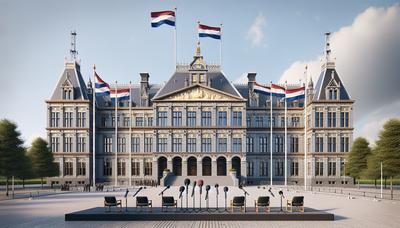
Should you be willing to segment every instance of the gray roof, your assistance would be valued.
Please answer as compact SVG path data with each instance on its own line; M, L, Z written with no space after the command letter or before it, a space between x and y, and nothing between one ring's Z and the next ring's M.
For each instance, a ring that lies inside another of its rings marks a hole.
M340 90L339 95L340 95L339 99L342 100L349 100L351 99L340 78L335 68L325 68L321 73L317 82L315 89L315 94L313 100L326 100L326 97L325 88L331 85L331 84L335 84L338 85Z

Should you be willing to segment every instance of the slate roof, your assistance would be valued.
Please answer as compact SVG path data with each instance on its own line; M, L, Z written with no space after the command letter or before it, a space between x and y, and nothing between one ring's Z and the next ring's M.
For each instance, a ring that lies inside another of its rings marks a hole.
M315 89L315 94L313 100L326 100L326 96L325 89L329 84L333 78L335 81L340 87L340 91L339 95L340 95L339 99L342 100L349 100L351 99L340 78L335 68L325 68L321 73L317 82Z

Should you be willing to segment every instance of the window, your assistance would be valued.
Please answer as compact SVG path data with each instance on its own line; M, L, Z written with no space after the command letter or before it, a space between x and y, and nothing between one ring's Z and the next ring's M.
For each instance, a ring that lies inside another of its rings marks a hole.
M104 162L103 172L103 176L111 176L112 174L112 170L111 161L108 160Z
M281 127L284 127L285 125L285 117L281 117Z
M201 122L202 126L211 126L211 112L209 111L203 111L202 114L202 120Z
M51 112L51 116L50 127L59 127L59 112Z
M153 117L148 117L148 126L153 126Z
M81 161L79 162L78 163L77 175L85 176L86 174L86 163Z
M233 149L232 147L233 152L242 152L242 139L240 138L233 138Z
M328 164L328 176L336 176L336 162L332 161L329 161Z
M336 127L336 112L328 112L328 127Z
M64 112L64 127L72 127L73 119L73 112L69 111L65 111L67 112Z
M217 139L218 143L217 141L218 145L217 150L219 152L227 152L227 138L219 138Z
M290 152L295 153L295 152L299 152L299 139L296 135L295 137L291 137L290 140Z
M192 74L192 83L196 83L197 81L197 75L196 74Z
M253 138L251 137L247 137L246 140L246 148L247 152L252 152L254 151L254 147Z
M341 112L340 115L340 127L349 127L349 112Z
M182 152L182 138L175 138L174 136L172 143L172 151L175 152Z
M117 147L118 145L117 151L120 152L126 152L126 138L124 137L118 137L118 143Z
M299 172L299 163L296 161L292 161L291 164L291 170L290 172L291 176L298 176Z
M283 144L284 138L281 136L276 136L275 139L275 152L280 153L278 152L283 152L283 148L284 142Z
M323 176L323 162L321 161L316 161L315 170L315 175L318 176Z
M112 120L111 123L112 127L115 127L115 120L116 122L115 117L116 116L112 116ZM117 126L120 126L120 118L118 115L117 122Z
M140 163L137 161L132 161L131 166L131 170L132 176L139 176L140 174Z
M323 152L323 137L316 137L315 146L315 152Z
M261 116L256 116L255 121L256 127L262 127L263 125L263 117Z
M268 140L267 137L260 137L259 140L259 146L260 152L264 153L267 152L268 148L267 141Z
M315 127L323 127L323 112L315 112Z
M146 160L144 164L144 175L147 176L151 176L152 174L152 164L151 160Z
M69 161L68 161L64 163L64 175L67 176L73 175L73 162Z
M232 116L232 126L242 126L242 112L240 111L233 111Z
M342 136L340 140L341 140L340 151L341 152L348 152L349 150L349 137L345 136Z
M251 118L252 117L248 116L247 115L246 122L247 127L251 127L252 126L251 122Z
M337 100L338 98L338 90L335 88L331 88L330 90L329 88L328 95L329 93L328 97L329 95L329 100Z
M254 162L247 162L247 176L254 176Z
M336 152L336 137L328 137L328 152Z
M196 138L188 138L187 141L187 152L196 152Z
M260 176L268 176L268 162L266 161L260 161Z
M78 112L77 115L77 127L85 127L86 123L85 125L86 121L86 112Z
M143 125L143 121L144 123L143 117L136 117L135 120L135 125L139 127L142 127Z
M101 126L106 127L107 125L108 119L109 117L105 115L104 114L101 118Z
M63 88L62 98L65 100L72 100L73 98L73 92L71 87L67 87Z
M138 137L133 137L131 138L132 144L132 146L131 151L134 152L139 152L140 150L140 138Z
M146 136L144 139L144 152L152 152L153 138L150 136Z
M112 137L104 137L104 141L103 143L104 149L103 147L104 152L113 152L112 143L113 140Z
M276 176L283 176L284 168L284 162L282 161L276 161L275 165L276 164L275 170Z
M167 138L158 138L158 152L166 152L167 150Z
M295 127L300 127L300 117L292 117L292 126Z
M86 137L82 136L79 136L77 139L77 152L85 152L86 141Z
M187 114L187 126L196 126L196 112L194 111L188 111Z
M178 111L173 111L172 114L173 120L172 125L175 126L181 126L182 124L182 112Z
M211 152L211 138L202 138L202 152Z
M225 111L219 111L218 114L218 126L227 126L227 112Z
M163 111L159 112L158 113L158 118L157 116L158 120L157 120L158 122L158 126L167 126L167 112Z
M118 164L117 175L120 176L125 176L126 174L126 162L122 160L118 160L117 166Z
M51 151L54 152L59 152L59 138L60 137L54 136L52 137L51 138Z
M72 152L72 137L68 136L65 136L64 139L64 152Z

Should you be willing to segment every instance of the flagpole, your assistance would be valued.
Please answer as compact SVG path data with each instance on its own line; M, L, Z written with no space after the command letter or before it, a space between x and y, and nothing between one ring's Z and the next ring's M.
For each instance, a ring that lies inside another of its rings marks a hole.
M96 174L95 163L96 163L95 156L95 147L96 129L96 124L95 117L96 119L95 113L96 105L95 107L96 94L95 96L96 90L95 86L96 82L95 76L96 72L96 67L97 66L93 65L93 76L92 99L92 125L93 129L92 134L92 170L92 181L93 187L95 190L96 183L95 178Z
M220 35L220 68L222 68L222 28L223 24L221 22L220 27L221 30Z
M200 36L199 32L196 33L198 33L197 37L198 45L200 42ZM197 29L198 27L198 31L199 30L200 21L198 19L197 23L198 23Z
M118 96L117 85L117 81L115 81L115 96L114 100L115 106L115 143L114 147L115 149L115 186L118 186L118 179L117 181L118 175L118 163L117 159L118 145L118 125L118 105Z
M132 101L131 97L133 96L131 94L132 84L130 80L129 85L130 83L129 92L129 166L128 164L129 170L129 186L132 186L132 149Z
M284 143L285 163L285 168L284 172L285 178L285 186L287 186L287 104L286 93L287 87L287 83L285 80L285 111L284 115L285 115L284 119L285 125L285 139Z
M177 64L177 7L174 8L175 14L175 18L174 39L174 71L175 71Z
M270 186L274 185L273 184L273 163L272 158L273 155L272 150L273 148L272 143L273 139L272 132L272 120L273 122L272 107L273 104L272 99L272 80L270 83L270 90L271 88L270 95Z
M307 135L306 137L307 131L307 109L307 88L306 90L307 82L307 69L308 67L306 65L305 72L305 79L304 90L305 95L304 102L304 190L307 190L307 141Z

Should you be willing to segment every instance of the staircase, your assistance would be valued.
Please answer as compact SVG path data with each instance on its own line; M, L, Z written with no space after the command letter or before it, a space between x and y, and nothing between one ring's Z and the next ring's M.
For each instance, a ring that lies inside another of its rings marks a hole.
M165 179L165 185L176 186L182 186L184 185L184 181L187 177L191 181L190 185L194 184L193 183L193 181L203 180L204 182L204 186L209 185L213 186L217 183L221 186L235 186L235 185L237 178L233 177L229 175L225 176L178 176L170 175L166 181Z

